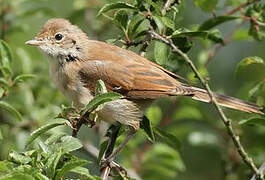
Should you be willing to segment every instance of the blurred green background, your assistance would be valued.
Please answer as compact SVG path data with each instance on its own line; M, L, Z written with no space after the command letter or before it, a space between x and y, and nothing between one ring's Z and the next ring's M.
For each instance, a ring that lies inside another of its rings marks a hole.
M99 9L107 3L116 2L116 0L0 0L0 14L1 36L10 46L14 56L12 66L15 75L23 73L35 74L36 78L29 80L14 87L5 100L15 107L23 116L23 121L19 122L5 110L0 109L0 128L3 134L3 138L0 142L0 160L4 160L12 149L23 152L26 139L32 131L51 120L60 112L60 106L71 104L66 99L55 87L50 80L48 62L45 57L36 48L25 46L25 41L32 39L37 34L44 23L50 18L60 17L68 19L87 33L90 38L104 41L115 38L123 33L106 18L102 17L96 18ZM251 173L242 162L233 145L218 115L212 106L181 97L174 97L156 101L147 111L147 115L154 125L174 134L182 142L182 148L177 151L162 143L150 144L141 129L119 156L118 161L128 169L130 175L144 179L150 179L217 180L235 180L249 179ZM207 58L207 54L213 45L203 40L194 40L194 45L188 54L204 75L209 75L212 89L218 92L250 101L248 93L253 87L253 82L235 77L235 70L238 63L247 56L258 56L265 59L265 41L256 41L247 35L249 25L246 21L231 37L233 41L220 49L208 64L207 69L201 68ZM225 109L227 116L233 120L233 125L237 134L241 135L241 141L251 156L258 165L265 161L265 128L261 126L250 126L237 124L241 120L249 118L250 114ZM194 5L193 0L183 0L180 15L181 19L178 26L185 28L191 28L212 17L213 13L206 13ZM98 148L103 139L104 132L107 127L103 125L92 129L83 127L78 137L86 144L90 144ZM244 1L219 0L215 13L220 15ZM95 162L89 166L93 175L98 173L95 158L84 149L76 151L76 155ZM190 80L195 80L188 67L178 64L171 65L174 70ZM218 27L224 37L229 34L238 22L233 20ZM148 48L147 56L150 60L154 59L152 48L153 44ZM265 90L259 97L258 103L264 105ZM55 128L50 133L64 131L71 133L68 129L60 128ZM246 76L252 76L251 72Z

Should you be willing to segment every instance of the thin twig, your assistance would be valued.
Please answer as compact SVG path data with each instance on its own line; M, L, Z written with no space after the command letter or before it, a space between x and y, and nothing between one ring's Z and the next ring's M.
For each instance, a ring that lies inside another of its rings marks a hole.
M176 1L174 0L167 0L163 7L162 11L161 12L163 16L165 15L168 10L171 6L171 4L172 4Z
M215 57L219 50L223 47L232 42L232 37L234 33L243 23L242 21L241 23L237 24L230 33L226 35L223 41L223 43L220 43L215 46L214 47L209 49L208 51L208 55L207 59L205 63L205 66L207 66L213 58L214 57Z
M140 56L145 57L147 47L149 46L149 43L151 39L151 37L149 33L148 32L144 40L143 41L142 46L139 52Z
M104 159L107 159L113 152L114 148L118 135L120 128L119 126L115 126L114 130L112 130L112 132L109 138L109 140L107 148L105 152ZM101 177L103 180L107 180L111 170L111 162L104 163L104 161L101 165Z
M242 25L242 23L238 24L232 31L232 32L227 35L224 39L224 43L220 43L215 46L211 49L210 49L208 54L208 58L205 64L206 67L209 63L217 53L220 49L226 45L231 42L231 38L233 34L240 25ZM259 1L261 0L251 0L253 1L248 1L231 10L224 14L227 16L231 15L244 8L245 8L250 5ZM264 24L260 23L262 24L257 24L261 26Z
M258 168L259 173L264 175L265 167L265 162L260 166L259 170ZM252 180L257 180L257 179L256 175L253 175L251 179Z
M171 47L175 53L179 54L186 62L190 67L207 91L211 99L211 101L214 106L218 112L226 128L228 133L231 137L236 148L241 157L245 163L253 172L258 178L259 179L264 179L263 176L258 170L253 161L248 155L244 149L240 141L239 136L235 135L231 122L225 115L220 106L219 106L215 97L209 86L208 81L202 78L202 77L193 63L189 57L179 49L174 44L171 40L164 37L158 34L154 31L149 31L150 35L151 33L152 38L159 40L163 42Z
M231 10L226 13L227 17L229 15L231 15L237 12L238 11L239 11L244 8L256 2L261 1L259 0L253 0L251 1L247 1L247 2L242 4L235 8Z

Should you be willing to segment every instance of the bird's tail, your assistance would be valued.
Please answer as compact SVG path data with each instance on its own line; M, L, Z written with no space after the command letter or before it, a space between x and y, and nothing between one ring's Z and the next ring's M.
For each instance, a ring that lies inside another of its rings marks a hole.
M222 95L215 93L214 94L216 99L219 105L230 108L234 109L251 113L264 114L261 110L263 108L253 103L245 101L232 97ZM210 97L207 91L206 90L194 87L187 87L188 89L188 91L192 91L192 97L193 99L205 102L210 102Z

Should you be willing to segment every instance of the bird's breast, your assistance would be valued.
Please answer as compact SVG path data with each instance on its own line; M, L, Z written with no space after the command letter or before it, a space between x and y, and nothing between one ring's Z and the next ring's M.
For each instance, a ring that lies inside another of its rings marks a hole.
M62 66L54 63L52 62L50 66L50 74L52 79L54 83L57 87L69 100L73 101L74 105L78 107L82 107L89 103L89 102L93 97L93 96L90 90L84 86L84 85L81 81L78 74L78 67L74 66L73 64L71 65L72 62L67 63Z

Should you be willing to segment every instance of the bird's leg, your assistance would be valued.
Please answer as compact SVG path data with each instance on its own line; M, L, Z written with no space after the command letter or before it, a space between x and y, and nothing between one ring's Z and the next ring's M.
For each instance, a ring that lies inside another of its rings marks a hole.
M126 145L129 141L134 135L136 132L137 131L130 131L126 138L125 139L115 150L112 154L107 157L106 157L105 161L109 162L113 161L113 160L117 155Z

